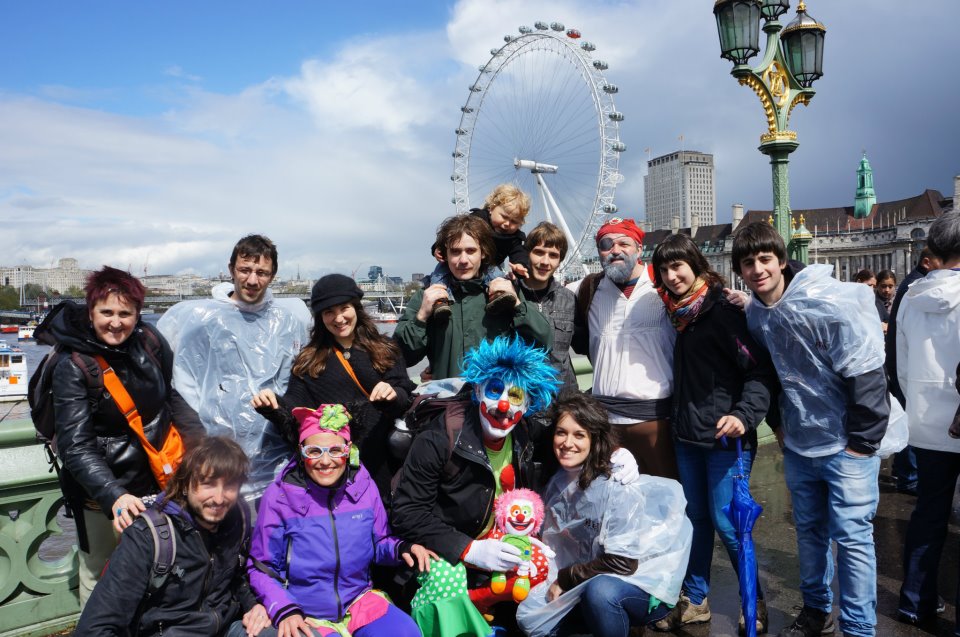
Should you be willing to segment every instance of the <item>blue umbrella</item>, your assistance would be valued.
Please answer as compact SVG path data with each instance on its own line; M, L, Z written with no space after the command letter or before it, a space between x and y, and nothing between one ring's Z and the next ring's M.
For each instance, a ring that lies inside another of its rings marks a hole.
M748 477L744 470L741 438L737 438L737 457L738 474L733 476L734 488L731 502L722 509L730 520L735 530L739 545L738 550L738 572L741 602L747 637L756 637L756 607L758 583L756 558L752 534L755 522L762 512L762 506L753 499L749 489Z

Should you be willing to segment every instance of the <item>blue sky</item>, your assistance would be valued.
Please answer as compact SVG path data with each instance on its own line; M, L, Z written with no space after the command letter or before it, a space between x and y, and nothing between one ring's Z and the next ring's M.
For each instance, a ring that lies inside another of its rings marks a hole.
M462 106L480 66L518 25L557 20L580 29L610 66L606 78L620 87L615 104L626 116L619 133L629 150L621 157L617 202L623 214L642 218L645 147L655 156L676 150L682 133L685 146L716 154L718 220L730 220L730 205L741 201L748 209L770 207L769 166L756 149L764 124L758 99L729 76L730 63L720 59L711 2L660 0L605 2L582 0L461 0L457 2L6 2L0 3L0 222L7 236L2 264L27 263L44 268L60 257L75 256L86 268L108 263L136 271L217 273L223 269L231 246L243 233L264 231L279 244L282 275L364 271L374 262L403 277L432 266L427 251L435 225L452 211L451 157ZM958 138L955 28L960 8L954 0L929 0L909 6L890 0L862 3L813 0L807 10L828 26L824 76L809 107L795 109L791 123L801 143L790 162L793 208L852 205L857 165L863 148L871 159L880 201L907 198L931 187L951 196L960 165L955 149Z

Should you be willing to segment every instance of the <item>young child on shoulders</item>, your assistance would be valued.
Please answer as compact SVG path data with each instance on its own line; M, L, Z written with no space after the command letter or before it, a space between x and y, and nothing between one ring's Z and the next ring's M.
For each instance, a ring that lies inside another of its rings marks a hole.
M491 228L496 254L493 260L496 265L487 269L482 275L485 288L493 279L509 277L502 268L505 261L509 259L510 274L516 277L527 278L529 274L529 256L524 247L525 233L520 230L530 209L530 197L513 184L500 184L487 197L482 208L471 209L471 214L484 220ZM447 287L448 298L437 301L433 316L449 318L453 295L451 284L453 279L448 264L435 242L430 250L438 263L424 287L440 283ZM488 292L487 312L500 313L513 310L517 297L507 291Z

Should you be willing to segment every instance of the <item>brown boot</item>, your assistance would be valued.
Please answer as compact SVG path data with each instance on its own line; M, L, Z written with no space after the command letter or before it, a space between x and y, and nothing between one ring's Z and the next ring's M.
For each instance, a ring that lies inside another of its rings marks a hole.
M432 317L436 322L444 324L448 322L452 315L452 301L448 298L443 298L435 301L433 307Z
M768 631L768 614L766 605L764 599L758 599L756 605L756 634L766 634ZM738 625L738 635L746 635L746 630L743 612L741 608Z
M512 313L516 305L518 299L513 293L502 291L498 291L490 293L488 302L485 307L485 312L493 314L503 314Z
M689 598L682 594L677 604L671 612L663 619L655 623L653 627L655 631L664 632L669 632L678 627L689 624L705 623L710 621L712 616L709 608L709 604L706 598L699 604L692 604Z

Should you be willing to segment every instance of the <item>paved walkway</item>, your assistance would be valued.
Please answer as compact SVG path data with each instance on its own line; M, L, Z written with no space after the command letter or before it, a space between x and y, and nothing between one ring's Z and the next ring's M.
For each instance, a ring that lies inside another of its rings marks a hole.
M774 635L791 622L802 604L799 588L796 537L789 494L783 478L782 456L774 443L761 446L752 474L751 489L755 499L763 505L764 511L754 530L762 583L768 604L770 634ZM897 493L885 486L883 478L889 475L889 460L882 464L880 505L874 523L878 562L878 636L923 636L952 637L955 613L953 603L957 584L960 547L960 499L955 499L954 514L941 560L940 593L948 602L946 611L932 627L916 628L900 624L895 618L902 573L902 546L907 524L915 502L913 497ZM709 624L685 627L673 633L655 633L647 630L647 636L660 634L681 637L736 636L739 606L737 579L721 546L718 542L714 551L713 579L710 601L713 619Z

